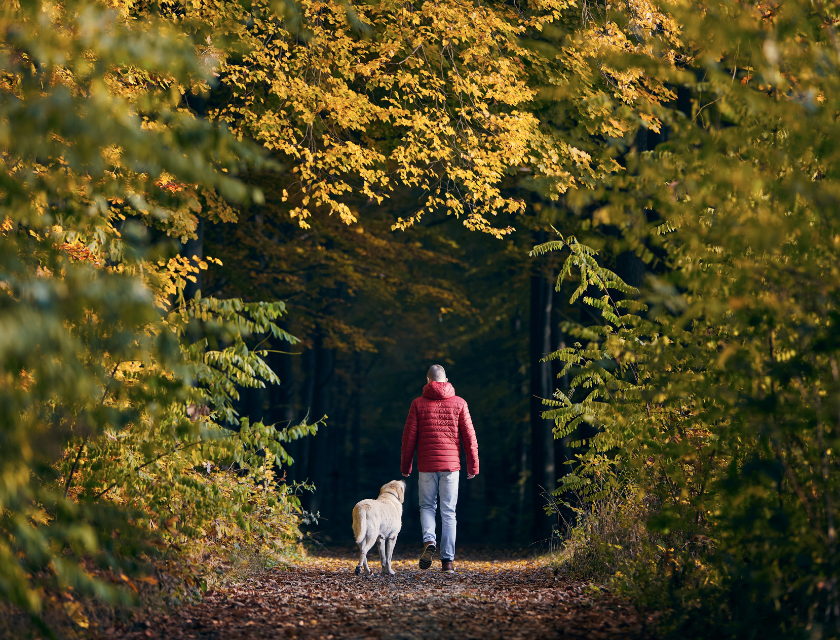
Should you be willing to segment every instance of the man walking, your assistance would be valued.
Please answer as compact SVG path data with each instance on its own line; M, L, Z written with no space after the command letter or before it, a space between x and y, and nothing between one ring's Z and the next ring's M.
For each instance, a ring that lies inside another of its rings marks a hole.
M463 442L466 454L468 479L474 478L479 472L478 446L467 403L456 395L441 365L433 365L429 370L422 396L412 401L402 439L401 471L404 477L410 476L415 449L418 455L420 515L424 546L419 562L420 569L428 569L437 550L435 517L439 495L442 521L441 552L442 571L450 573L454 572L456 528L456 509L460 464L460 449Z

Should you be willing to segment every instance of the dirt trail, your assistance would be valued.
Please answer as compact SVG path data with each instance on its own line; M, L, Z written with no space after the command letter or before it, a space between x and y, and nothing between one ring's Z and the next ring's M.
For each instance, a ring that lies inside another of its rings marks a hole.
M640 637L640 623L632 608L586 585L554 577L550 569L531 559L494 559L488 554L467 553L457 561L457 574L442 574L439 560L427 571L418 570L416 558L400 556L394 561L395 577L379 575L378 554L370 553L369 562L377 572L369 576L354 576L355 560L348 551L313 558L287 569L270 571L264 576L226 590L209 593L201 603L145 623L143 628L119 633L124 638L260 639L264 638L383 639L411 640L430 639L632 638Z

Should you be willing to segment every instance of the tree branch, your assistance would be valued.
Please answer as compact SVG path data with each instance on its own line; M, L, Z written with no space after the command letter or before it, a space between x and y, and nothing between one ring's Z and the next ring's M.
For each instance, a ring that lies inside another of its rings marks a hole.
M167 456L186 449L201 443L202 441L200 440L181 447L177 447L171 451L163 453L136 468L134 471L138 471L154 463ZM118 482L115 482L93 497L96 500L102 497L112 489L117 486Z
M64 490L64 497L67 497L73 478L78 466L81 456L90 436L87 435L79 448L76 457L66 480ZM107 384L99 404L102 405L104 402L110 389ZM114 376L121 363L119 361L112 371L109 377L113 380Z

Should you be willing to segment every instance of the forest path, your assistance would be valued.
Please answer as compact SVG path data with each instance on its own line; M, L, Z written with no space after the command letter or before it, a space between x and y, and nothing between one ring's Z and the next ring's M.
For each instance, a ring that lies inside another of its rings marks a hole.
M385 640L455 639L632 638L641 636L640 622L632 607L585 584L554 577L550 569L536 559L492 559L489 554L465 554L456 561L457 574L441 573L438 559L428 571L419 570L416 558L404 557L394 561L395 576L385 577L379 573L378 553L370 552L369 561L375 572L369 576L355 576L356 560L349 551L314 557L285 569L277 569L229 589L208 593L200 604L187 606L172 614L149 622L150 627L122 636L126 638L267 639L281 638Z

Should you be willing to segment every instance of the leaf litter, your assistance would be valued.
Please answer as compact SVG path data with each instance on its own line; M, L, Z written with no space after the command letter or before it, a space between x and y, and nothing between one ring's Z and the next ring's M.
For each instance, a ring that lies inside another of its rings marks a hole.
M642 621L633 607L594 585L555 575L544 561L467 551L456 560L456 574L441 573L439 560L428 571L420 571L415 557L395 554L395 576L381 576L375 551L369 555L370 566L378 569L370 576L356 576L354 571L358 558L351 550L330 550L285 568L279 568L225 589L208 591L200 602L140 623L129 629L113 627L99 637L178 639L255 639L270 638L395 640L438 639L591 638L595 640L642 637Z

